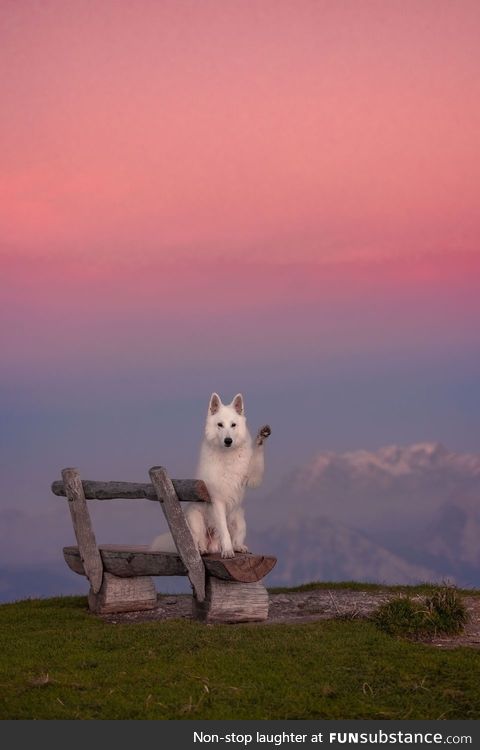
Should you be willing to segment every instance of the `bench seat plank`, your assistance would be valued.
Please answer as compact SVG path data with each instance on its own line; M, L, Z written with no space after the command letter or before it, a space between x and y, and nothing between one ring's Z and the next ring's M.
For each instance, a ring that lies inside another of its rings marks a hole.
M146 545L99 545L99 550L105 571L119 577L187 575L187 570L178 554L153 550ZM237 553L234 558L223 558L219 555L203 555L202 559L208 573L216 578L247 583L259 581L272 570L276 562L276 558L271 556L242 554ZM81 575L85 574L78 547L70 546L63 549L64 558L68 566L75 572Z
M119 577L187 575L187 570L177 553L153 551L146 545L135 546L131 545L99 545L99 549L105 571ZM83 564L77 546L63 547L63 552L66 563L73 571L81 575L85 575Z
M202 556L205 567L210 576L227 581L233 581L245 583L251 583L259 581L265 577L273 568L277 562L277 558L273 556L249 554L247 553L236 553L233 558L222 558L220 554L210 554Z

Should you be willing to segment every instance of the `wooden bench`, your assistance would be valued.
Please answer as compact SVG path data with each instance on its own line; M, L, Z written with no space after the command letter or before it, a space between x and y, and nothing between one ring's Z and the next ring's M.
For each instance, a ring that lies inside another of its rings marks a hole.
M193 617L204 622L240 622L265 620L268 615L268 592L261 581L272 569L276 562L276 557L237 553L234 558L223 558L218 554L200 555L179 502L211 502L206 485L201 480L171 480L163 467L153 467L149 472L151 484L81 480L78 469L67 468L62 471L62 481L55 481L52 485L53 494L67 498L78 546L64 547L63 552L66 563L76 573L86 576L90 583L88 599L90 610L99 614L154 609L158 603L152 576L187 575L191 583L193 596ZM160 503L179 553L153 551L148 546L114 545L97 545L86 499L108 500L117 498L148 499Z

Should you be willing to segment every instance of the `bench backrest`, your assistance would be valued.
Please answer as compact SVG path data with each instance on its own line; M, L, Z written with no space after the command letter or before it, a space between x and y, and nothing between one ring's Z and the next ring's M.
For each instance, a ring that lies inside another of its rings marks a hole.
M137 499L147 499L159 502L162 508L180 557L186 568L196 598L200 603L205 597L205 566L194 542L179 501L198 502L209 502L210 498L206 485L201 480L171 480L164 467L152 467L149 472L151 484L144 484L124 482L100 482L88 480L81 480L79 472L76 468L67 468L62 471L62 481L57 481L52 484L52 490L54 494L67 497L75 534L84 568L94 593L98 593L102 584L103 576L103 564L94 533L86 500L91 499L103 500L120 498Z

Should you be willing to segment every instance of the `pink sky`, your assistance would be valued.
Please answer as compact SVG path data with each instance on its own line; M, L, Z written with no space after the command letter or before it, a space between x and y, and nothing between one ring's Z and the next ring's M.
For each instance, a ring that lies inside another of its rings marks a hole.
M475 344L475 320L479 316L480 158L480 4L476 2L354 0L247 2L221 0L156 2L29 0L0 3L1 94L0 236L8 377L88 366L88 353L96 355L97 367L116 367L126 347L157 368L156 350L165 352L171 365L257 355L267 350L273 364L294 357L376 351L469 351ZM52 349L76 349L61 365L51 359Z
M274 261L477 250L479 233L480 121L480 6L476 0L401 2L379 0L239 2L232 0L189 2L49 0L42 2L2 2L0 9L0 41L2 61L0 141L2 154L0 231L4 248L27 257L98 257L116 261L141 256L160 258L238 256Z
M67 260L11 258L4 277L3 318L5 323L3 376L7 381L78 378L85 384L99 372L130 370L139 361L138 375L146 371L195 373L199 367L210 369L214 378L217 367L269 364L278 377L277 367L296 362L292 384L319 366L320 372L334 358L373 357L373 361L392 355L400 362L407 358L412 368L430 360L434 371L446 359L453 363L459 355L478 351L480 256L469 253L448 253L411 257L275 264L269 261L253 262L231 259L196 262L153 260L142 263L80 262L76 259Z

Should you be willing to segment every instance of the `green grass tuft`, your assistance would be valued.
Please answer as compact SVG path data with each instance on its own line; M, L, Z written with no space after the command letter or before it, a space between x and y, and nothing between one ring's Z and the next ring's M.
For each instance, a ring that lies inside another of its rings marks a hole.
M426 599L426 605L428 616L432 623L436 633L440 634L453 635L460 633L468 621L468 613L464 604L461 598L453 587L445 587Z
M463 629L468 619L467 610L457 591L452 587L443 587L427 597L413 599L410 594L399 596L380 606L372 617L373 622L384 632L393 635L416 639L432 638L439 635L452 635L460 633Z

